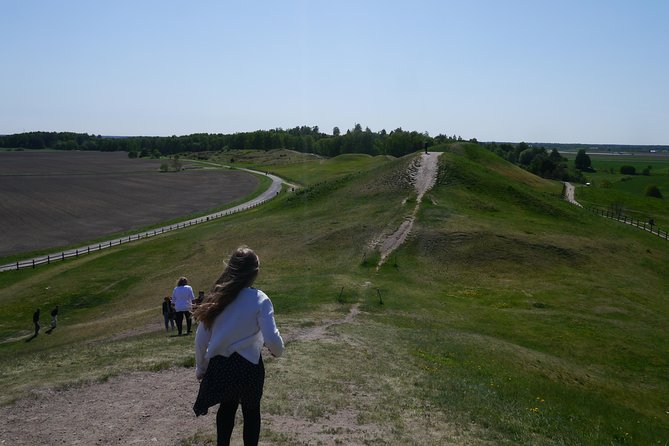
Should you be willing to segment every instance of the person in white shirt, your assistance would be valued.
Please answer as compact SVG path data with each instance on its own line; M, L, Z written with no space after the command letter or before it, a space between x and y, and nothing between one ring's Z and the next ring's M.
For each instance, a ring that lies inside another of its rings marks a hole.
M187 328L187 334L191 333L192 320L191 315L192 308L195 297L191 286L189 285L186 277L180 277L173 291L172 296L172 301L175 311L175 319L179 336L182 336L183 321L184 317L186 318Z
M201 383L193 410L197 416L206 414L209 407L220 404L216 417L218 445L229 445L237 409L241 402L244 422L243 435L245 446L258 444L260 429L260 402L263 390L265 373L261 353L264 344L273 356L281 356L284 350L284 343L274 320L273 305L266 294L252 286L259 272L259 259L251 248L242 246L233 253L222 275L202 304L195 309L194 315L199 324L196 332L195 343L196 377Z

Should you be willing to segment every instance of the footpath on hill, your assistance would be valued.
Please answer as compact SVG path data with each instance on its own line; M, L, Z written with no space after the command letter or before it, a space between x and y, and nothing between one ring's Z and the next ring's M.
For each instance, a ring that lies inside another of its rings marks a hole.
M415 158L409 168L412 181L417 193L416 204L412 212L404 221L396 231L389 235L382 237L373 244L372 248L378 248L381 254L377 269L380 268L392 252L398 248L406 239L412 230L415 219L425 193L434 186L437 178L438 168L438 158L442 152L427 152Z
M575 200L575 189L574 185L568 182L564 182L565 189L564 194L565 198L568 202L583 208L583 206Z
M205 416L195 418L192 409L198 387L193 368L174 367L160 372L135 372L114 377L102 382L56 390L48 388L35 389L30 396L0 408L0 445L120 445L178 445L185 439L191 439L200 434L211 435L215 430L216 406ZM263 414L263 423L274 431L296 434L307 444L332 444L322 433L329 427L313 422ZM286 345L295 341L314 342L328 338L330 329L337 325L354 323L360 309L354 305L348 314L339 319L325 321L315 326L284 333ZM339 428L353 431L360 428L354 416L337 420ZM243 428L238 424L233 439L238 438ZM156 324L158 331L162 333L160 325ZM202 444L196 441L185 444Z
M215 434L216 407L212 408L207 416L194 417L192 407L198 388L193 368L174 367L157 372L134 372L110 378L104 382L75 386L57 390L49 388L35 389L30 395L0 408L0 445L66 444L71 445L210 445L209 440L197 439L200 434L209 439ZM363 414L344 407L325 417L316 420L297 416L279 416L263 413L263 427L280 436L285 435L295 442L282 444L360 445L369 444L370 438L391 440L394 436L392 424L379 420L362 424L359 419ZM415 208L400 228L377 244L382 250L382 262L395 249L402 244L410 232L424 194L436 183L439 153L431 152L417 157L409 168L412 180L418 194ZM421 437L416 444L482 444L455 428L436 410L418 420L406 418L407 429L413 429L412 422L417 424ZM360 309L354 304L348 314L310 326L297 325L293 330L282 331L289 355L291 342L350 342L333 335L333 328L339 325L359 323ZM162 334L162 326L158 323L116 335L115 340L155 331ZM240 411L233 436L233 444L241 444ZM361 396L372 402L379 396L365 394ZM273 444L271 439L261 437L260 444ZM439 426L438 430L430 431L428 426Z

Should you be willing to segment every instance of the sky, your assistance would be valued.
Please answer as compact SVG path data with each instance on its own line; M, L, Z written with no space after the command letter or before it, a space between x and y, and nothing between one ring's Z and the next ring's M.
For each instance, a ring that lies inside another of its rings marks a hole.
M308 125L330 134L334 126L346 130L358 123L375 131L401 129L490 141L669 145L669 0L575 0L310 1L34 0L0 0L0 135L32 131L69 131L106 135L182 135L194 133L229 133Z

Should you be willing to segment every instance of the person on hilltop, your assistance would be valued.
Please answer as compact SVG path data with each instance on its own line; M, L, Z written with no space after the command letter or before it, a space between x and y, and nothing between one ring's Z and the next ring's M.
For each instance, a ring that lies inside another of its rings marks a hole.
M173 332L175 327L174 312L174 308L170 296L165 296L164 300L162 304L162 313L164 317L164 321L165 327L166 332L169 332L170 323Z
M260 405L264 384L265 372L261 352L264 344L271 354L278 357L284 352L284 342L276 326L272 302L264 292L252 287L259 273L259 258L250 248L243 246L234 251L223 273L203 303L194 310L194 318L199 322L195 339L196 377L200 382L199 391L193 409L197 416L208 414L208 407L220 404L216 417L217 445L229 445L237 409L241 402L243 417L243 437L245 446L258 444L261 424Z
M38 307L33 314L34 333L33 337L35 337L38 335L41 328L40 321L40 310Z
M59 311L59 307L57 304L54 309L51 312L51 330L55 329L57 325L57 318Z
M196 306L197 305L201 304L204 300L205 295L204 291L199 291L198 296L195 301Z
M175 311L175 318L179 337L182 333L183 329L183 320L185 316L187 326L187 330L186 334L190 334L192 323L191 314L193 302L195 298L192 288L188 283L187 277L180 277L172 294L172 300Z

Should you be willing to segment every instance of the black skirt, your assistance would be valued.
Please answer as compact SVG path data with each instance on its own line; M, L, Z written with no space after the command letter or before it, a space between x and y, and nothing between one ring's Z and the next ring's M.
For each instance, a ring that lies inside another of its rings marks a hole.
M252 405L259 404L262 396L265 374L263 362L261 357L258 364L253 364L237 353L233 353L230 357L216 356L210 360L204 377L200 384L198 395L193 408L196 416L207 414L209 408L224 401L240 402L244 405Z

